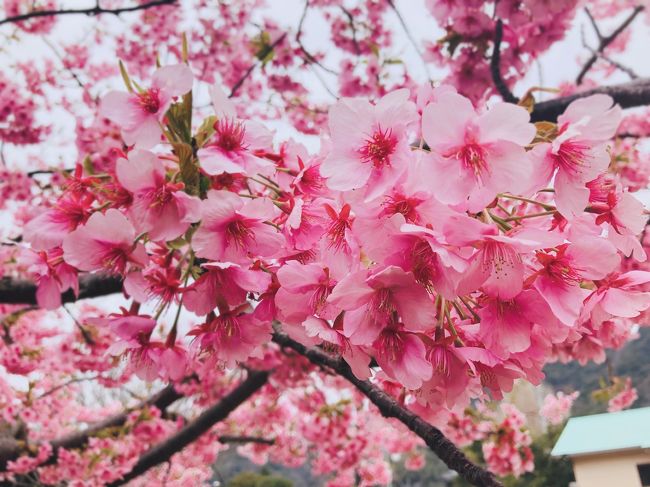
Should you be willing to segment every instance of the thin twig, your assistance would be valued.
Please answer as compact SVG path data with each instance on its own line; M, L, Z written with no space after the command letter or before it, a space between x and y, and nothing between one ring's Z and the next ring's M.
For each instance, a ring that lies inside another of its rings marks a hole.
M298 25L296 34L295 39L299 47L305 56L307 61L316 65L325 71L331 74L337 75L340 74L336 71L323 65L317 58L308 51L302 42L303 27L307 14L309 7L309 0L306 0L304 8Z
M62 383L55 386L36 397L35 400L38 400L48 396L68 386L73 384L82 382L95 380L101 377L100 375L94 375L96 376L88 377L74 378Z
M395 5L393 0L387 0L388 4L394 12L398 19L398 20L407 36L408 39L420 59L420 60L428 78L431 78L428 67L428 65L420 49L419 45L414 38L403 17Z
M63 57L57 50L53 44L44 36L40 37L43 41L51 50L61 63L64 69L70 74L73 79L77 84L89 97L96 104L98 101L97 97L92 96L86 85L85 85L71 67L67 66Z
M82 337L87 345L94 346L96 342L95 341L90 333L77 319L65 305L62 306L65 311L71 318L80 331Z
M66 15L82 15L93 16L105 14L119 15L123 13L147 9L159 6L176 4L178 0L154 0L149 2L129 7L124 7L112 9L105 9L96 4L96 6L91 8L81 9L42 10L36 11L9 17L0 20L0 25L7 23L14 23L40 17L48 17Z
M235 96L243 84L250 76L254 70L260 63L258 60L249 66L242 77L234 84L228 97L231 98ZM286 38L287 33L285 32L277 39L272 44L268 46L261 52L258 55L259 58L263 59L279 44Z
M542 121L556 121L558 116L565 110L570 103L577 99L584 98L594 94L606 94L612 97L615 103L621 106L621 108L629 108L650 105L650 78L639 78L639 79L624 83L596 88L579 92L572 95L565 96L535 104L531 117L531 122Z
M598 54L604 52L605 48L611 44L633 21L638 15L638 14L644 10L645 6L636 6L629 16L608 36L604 37L601 35L599 30L595 30L599 39L599 45L594 54L587 60L576 79L576 84L578 85L582 84L585 76L598 59ZM595 27L596 25L590 13L587 14Z
M353 45L354 45L357 56L361 55L361 50L357 38L356 26L355 25L354 18L350 11L345 8L344 6L340 6L340 8L345 15L348 19L349 24L351 28L352 34Z
M640 78L632 69L609 57L603 53L597 51L587 45L584 46L594 55L623 72L628 75L629 78L633 80Z
M588 7L585 7L584 10L594 30L599 41L600 42L602 42L604 38L591 12Z

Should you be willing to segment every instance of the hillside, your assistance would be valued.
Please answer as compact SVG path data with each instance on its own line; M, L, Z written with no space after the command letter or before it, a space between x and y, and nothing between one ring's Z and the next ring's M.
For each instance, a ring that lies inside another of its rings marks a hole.
M566 364L551 364L545 367L546 381L550 386L557 390L572 391L577 390L581 392L580 398L576 402L572 411L573 416L605 411L605 405L595 403L591 398L591 393L600 387L599 381L607 377L607 364L605 363L599 365L590 363L583 367L576 362ZM639 398L632 407L650 406L650 327L640 329L639 338L629 343L621 350L608 352L608 358L614 375L631 377L633 386L637 388Z

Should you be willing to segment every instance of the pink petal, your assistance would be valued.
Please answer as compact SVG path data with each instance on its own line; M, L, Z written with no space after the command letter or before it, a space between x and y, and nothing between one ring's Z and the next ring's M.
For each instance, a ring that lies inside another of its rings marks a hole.
M444 152L447 148L461 144L464 140L466 126L476 115L470 100L456 93L450 92L441 95L436 102L428 105L424 108L422 118L422 134L428 145L435 151Z
M527 110L523 107L507 103L497 103L486 112L480 116L477 123L480 129L480 138L481 142L491 142L500 140L513 142L519 146L524 146L530 143L535 135L536 129L532 123L529 123L530 116Z
M47 276L43 276L39 281L36 293L36 299L39 307L49 310L53 310L59 308L61 305L61 290L57 282L53 277Z
M155 173L164 173L162 166L156 155L148 151L135 149L129 153L128 160L123 158L119 158L116 163L116 175L120 184L129 191L134 193L140 190L156 187L156 182Z
M361 271L350 274L340 281L334 288L327 300L330 303L342 309L347 310L355 309L367 303L375 291L366 282L366 275L365 271Z
M618 317L636 317L643 311L650 307L650 293L646 292L633 292L615 288L612 288L607 291L600 304L606 312Z
M161 67L157 69L153 76L152 83L153 87L159 88L163 92L170 97L183 95L192 89L193 79L193 75L191 69L185 64L179 64Z

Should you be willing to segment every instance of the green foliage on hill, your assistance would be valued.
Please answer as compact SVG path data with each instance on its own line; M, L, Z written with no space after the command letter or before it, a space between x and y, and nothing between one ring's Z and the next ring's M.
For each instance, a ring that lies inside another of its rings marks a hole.
M243 472L234 477L227 483L227 487L293 487L294 483L285 478L274 475L270 475L265 473Z
M602 380L608 377L608 363L598 364L589 363L585 367L576 362L572 362L568 364L552 364L545 367L544 371L546 375L545 381L555 389L569 392L577 390L581 393L572 410L572 415L577 416L606 411L606 404L594 402L591 397L592 392L600 388ZM628 343L622 350L608 352L608 361L611 365L612 373L617 376L631 377L633 386L637 388L639 397L632 407L636 408L650 405L650 328L640 328L638 339Z

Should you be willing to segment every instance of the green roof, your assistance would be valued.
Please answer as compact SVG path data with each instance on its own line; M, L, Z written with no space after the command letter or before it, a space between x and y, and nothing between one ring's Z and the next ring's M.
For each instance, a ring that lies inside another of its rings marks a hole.
M570 418L561 435L551 453L554 456L570 455L570 456L600 453L641 448L650 448L650 407L633 409L617 412Z

